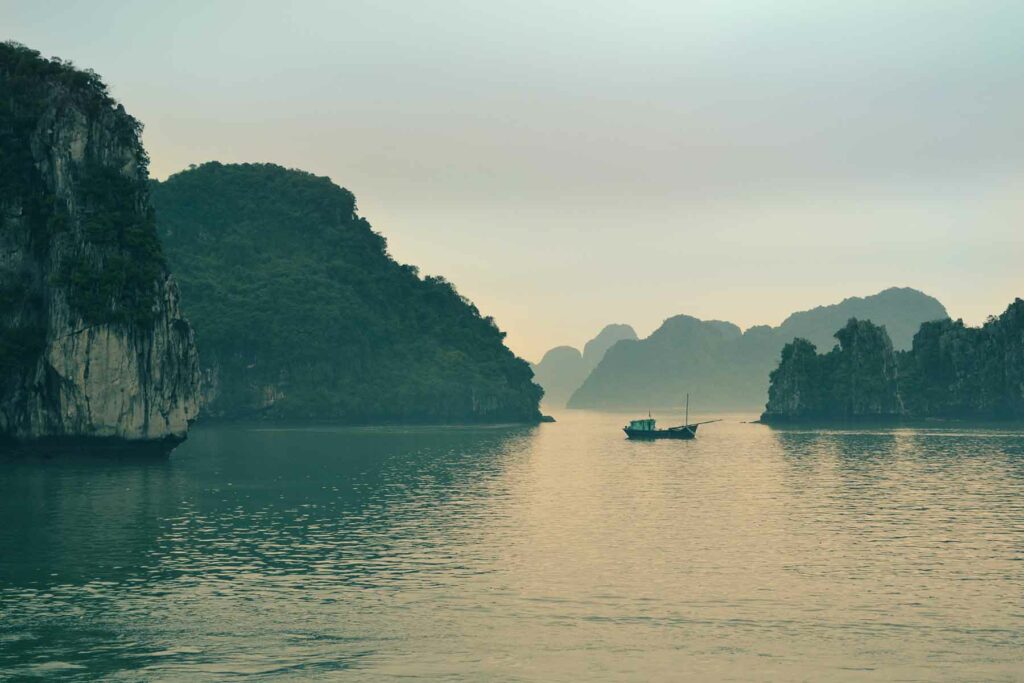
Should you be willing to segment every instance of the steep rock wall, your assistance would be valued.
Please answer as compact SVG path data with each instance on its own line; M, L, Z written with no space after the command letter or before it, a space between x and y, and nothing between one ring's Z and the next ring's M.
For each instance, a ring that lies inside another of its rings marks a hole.
M110 98L98 77L14 44L2 44L0 52L0 290L0 436L24 440L51 437L111 437L130 440L181 439L186 435L188 423L197 414L199 373L192 329L180 313L178 289L165 266L148 200L146 156L139 141L141 126Z

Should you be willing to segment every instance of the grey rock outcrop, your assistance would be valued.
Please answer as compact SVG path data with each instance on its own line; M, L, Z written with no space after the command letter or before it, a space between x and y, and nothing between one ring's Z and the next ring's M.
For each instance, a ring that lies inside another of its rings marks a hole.
M163 260L147 192L147 158L139 140L140 125L110 98L98 77L15 44L1 44L0 57L0 207L0 437L28 440L52 437L108 437L133 441L183 439L198 409L199 368L192 329L180 313L178 289Z

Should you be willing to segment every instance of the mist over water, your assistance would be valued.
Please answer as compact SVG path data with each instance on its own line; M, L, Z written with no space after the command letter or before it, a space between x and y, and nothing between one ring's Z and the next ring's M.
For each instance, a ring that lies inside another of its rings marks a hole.
M703 427L695 442L627 442L619 429L627 416L571 411L552 426L472 428L198 428L169 458L0 456L0 677L30 675L73 678L214 680L240 674L280 675L345 673L346 680L379 680L411 675L444 680L858 679L1018 679L1024 643L1024 431L1004 426L827 431L775 430L734 420Z

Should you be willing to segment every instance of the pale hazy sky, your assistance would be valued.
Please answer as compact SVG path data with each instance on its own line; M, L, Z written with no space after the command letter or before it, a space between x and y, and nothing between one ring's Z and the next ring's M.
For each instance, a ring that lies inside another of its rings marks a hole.
M638 2L420 1L172 2L0 0L0 35L99 71L128 110L142 120L156 178L206 160L272 162L325 175L356 193L360 211L387 237L395 258L445 276L506 330L511 348L533 361L554 344L581 345L608 322L628 322L645 336L667 316L683 313L748 325L780 322L789 312L896 285L917 287L939 298L954 316L976 324L1024 293L1024 3L941 0L886 2Z

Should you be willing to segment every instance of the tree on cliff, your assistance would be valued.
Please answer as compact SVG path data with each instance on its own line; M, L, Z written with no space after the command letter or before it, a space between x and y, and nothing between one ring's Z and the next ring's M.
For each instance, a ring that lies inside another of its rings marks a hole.
M847 324L835 334L840 346L825 357L826 368L824 374L833 394L830 400L831 411L842 417L867 416L893 416L902 412L897 385L898 369L892 344L884 326L878 326L867 320L850 319Z
M1024 416L1024 301L1018 298L999 317L992 317L980 328L966 327L962 320L923 324L914 339L911 351L901 356L901 390L911 414L924 416L1009 418Z
M901 414L901 407L897 387L897 364L891 342L884 327L852 318L834 335L840 343L827 354L818 355L813 344L803 339L796 339L784 347L779 365L770 375L769 398L765 414L768 419L846 419L856 417L881 417Z
M802 338L798 338L783 347L779 366L770 374L769 399L768 405L771 412L789 415L820 415L825 407L822 376L823 364L812 343Z

